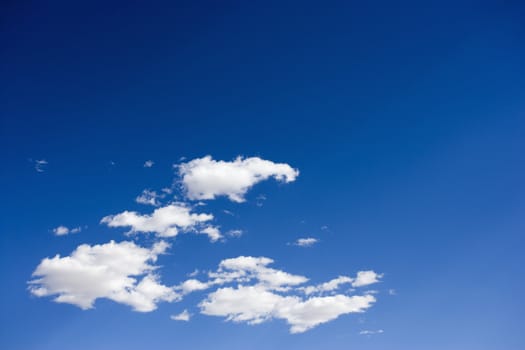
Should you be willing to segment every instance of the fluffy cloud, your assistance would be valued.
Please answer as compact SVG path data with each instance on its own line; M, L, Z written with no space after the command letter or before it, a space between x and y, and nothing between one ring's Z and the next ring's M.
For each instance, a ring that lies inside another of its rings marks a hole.
M158 276L155 272L156 266L152 265L157 259L158 255L163 254L169 245L162 241L155 244L150 248L141 247L132 242L125 241L118 243L112 241L105 244L92 246L85 244L78 246L70 256L47 258L43 259L36 269L33 274L35 278L29 282L29 289L32 294L39 297L50 296L56 296L54 302L73 304L83 309L91 309L98 298L105 298L131 306L135 311L146 312L154 310L158 302L165 301L171 302L181 297L173 289L159 283Z
M213 215L209 214L197 214L191 212L191 208L183 204L171 204L164 207L158 208L150 215L142 215L136 212L130 211L125 211L119 214L107 216L100 221L110 227L131 227L130 233L154 233L161 237L174 237L180 232L199 231L201 228L202 224L213 219ZM209 232L200 231L208 235L213 239L217 237L217 233L205 228L203 229Z
M74 234L77 233L81 232L82 228L81 227L77 227L70 229L68 227L64 226L61 225L53 229L53 233L58 236L66 235L70 233Z
M297 246L304 247L309 247L319 242L319 240L315 238L309 237L307 238L300 238L296 240L293 244Z
M194 200L207 200L216 198L218 196L226 196L231 200L235 202L243 202L245 194L251 187L260 182L272 177L279 181L287 183L294 181L299 174L298 170L285 163L276 163L256 157L246 158L238 157L233 161L216 161L210 156L206 156L179 165L178 170L181 177L183 187L188 198Z
M147 162L146 160L143 166L146 168L150 168L153 167L154 163L155 162L151 160L147 160Z
M375 272L370 270L368 271L362 271L358 272L356 279L352 282L352 286L355 287L360 287L365 286L379 282L379 279L384 275L380 274L378 274Z
M273 318L284 319L290 326L290 333L299 333L304 332L316 326L333 320L344 314L362 312L368 308L376 301L372 295L354 296L339 295L323 297L315 297L304 300L296 296L284 296L268 290L261 286L239 286L235 288L221 288L214 292L209 294L207 298L199 304L202 313L206 315L221 316L226 317L227 320L237 322L246 322L250 324L258 324Z

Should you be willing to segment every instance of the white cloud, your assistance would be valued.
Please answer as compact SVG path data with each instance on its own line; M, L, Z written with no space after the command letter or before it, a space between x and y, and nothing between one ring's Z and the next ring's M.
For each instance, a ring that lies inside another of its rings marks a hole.
M235 288L221 288L214 292L209 294L207 298L199 304L202 313L206 315L221 316L226 317L226 320L237 322L245 322L249 324L258 324L274 318L283 319L289 324L291 333L302 333L320 324L336 319L341 315L350 313L363 312L375 302L375 298L371 295L355 296L338 295L323 297L315 297L304 300L296 296L283 296L257 285L255 286L239 286Z
M64 226L59 226L53 229L53 233L58 236L65 235L67 235L69 232L69 228Z
M142 204L154 206L158 206L161 204L159 199L161 199L165 197L165 195L159 194L155 191L144 189L140 195L136 197L135 201L140 204Z
M279 181L288 183L294 181L299 174L298 170L285 163L276 163L256 157L246 158L238 157L233 161L219 161L213 160L211 156L206 156L179 165L178 170L182 180L182 184L188 198L192 200L208 200L216 198L218 196L226 196L231 200L235 202L244 202L244 196L249 189L256 184L271 177Z
M187 294L195 291L199 291L204 290L209 288L210 284L208 283L202 282L198 280L194 279L189 279L185 281L177 288L177 289L182 291L183 294Z
M38 297L55 296L54 302L73 304L83 309L91 309L98 298L105 298L131 306L135 311L146 312L154 310L158 302L165 301L171 302L181 297L173 289L159 283L158 276L155 272L156 266L152 265L157 259L158 255L163 254L169 245L162 241L155 244L150 248L141 247L132 242L125 241L118 243L112 241L105 244L91 246L86 244L78 246L70 256L47 258L43 259L36 269L33 274L35 278L29 282L29 289L32 294Z
M183 204L171 204L164 207L158 208L150 215L142 215L136 212L130 211L125 211L119 214L107 216L100 221L110 227L131 227L130 233L155 233L161 237L174 237L180 232L198 231L201 224L213 219L213 215L209 214L197 214L191 212L191 208ZM207 235L214 236L212 234L205 232Z
M308 281L306 277L292 274L267 266L273 263L272 259L264 257L238 256L240 257L222 260L217 270L208 273L209 281L200 281L192 278L175 287L176 291L184 295L192 292L206 290L216 286L220 287L214 291L210 292L204 300L199 303L201 314L224 317L229 321L256 324L275 319L283 319L289 324L291 333L299 333L304 332L318 325L335 319L344 314L362 312L373 305L376 299L372 294L356 295L335 294L327 296L317 295L304 298L304 295L309 295L313 293L332 292L339 288L341 284L350 284L354 279L345 276L341 276L325 283L308 287L298 287Z
M190 277L194 277L196 276L201 272L197 269L196 269L190 273L186 274Z
M239 229L235 229L233 230L229 230L227 233L228 236L237 238L242 236L243 235L243 231Z
M312 286L304 287L303 290L305 294L309 295L309 294L326 292L330 292L336 290L343 284L347 284L352 283L353 279L347 276L340 276L336 278L324 283L320 284L316 286Z
M378 330L363 330L358 333L361 335L366 335L370 336L371 335L380 334L384 333L384 330L380 329Z
M262 257L240 256L240 257L223 260L219 265L219 270L215 273L209 273L209 276L215 278L215 283L219 284L229 282L233 279L240 278L241 281L246 280L255 279L266 287L271 289L278 288L285 286L291 286L304 283L309 280L303 276L290 274L283 271L266 267L274 261L270 258Z
M201 230L200 229L200 233L207 234L210 240L210 241L215 242L219 240L219 239L223 237L220 232L220 230L216 227L212 226L208 226Z
M300 238L296 240L293 244L297 246L304 247L309 247L319 242L319 240L315 238L309 237L307 238Z
M153 167L154 163L155 162L151 160L147 160L147 162L146 160L143 166L146 168L150 168Z
M368 271L359 271L356 278L352 283L353 288L354 287L360 287L370 285L379 282L379 279L384 275L380 274L378 274L375 272L370 270Z
M53 233L58 236L66 235L70 233L74 234L77 233L81 232L82 228L81 227L77 227L70 229L68 227L61 225L53 229Z
M184 311L179 314L170 316L170 317L172 320L181 321L186 321L186 322L190 320L191 316L191 314L185 309Z

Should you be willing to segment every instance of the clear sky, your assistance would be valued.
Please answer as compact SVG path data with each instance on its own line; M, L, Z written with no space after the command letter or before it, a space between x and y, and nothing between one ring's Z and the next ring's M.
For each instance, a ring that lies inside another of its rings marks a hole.
M414 1L410 2L166 1L23 1L3 1L0 11L0 134L2 195L0 348L5 349L382 349L477 349L524 349L525 121L525 7L518 1Z

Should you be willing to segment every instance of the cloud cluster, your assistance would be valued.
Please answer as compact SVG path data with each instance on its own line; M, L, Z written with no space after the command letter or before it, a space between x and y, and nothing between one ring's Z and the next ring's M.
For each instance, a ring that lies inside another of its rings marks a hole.
M75 249L70 256L47 258L43 259L36 269L33 274L34 279L30 281L30 292L34 295L39 297L56 295L54 301L61 303L69 303L84 309L92 308L96 299L105 298L131 306L135 311L146 312L154 310L159 301L172 301L180 297L172 289L159 283L159 278L155 271L157 267L151 264L157 260L158 255L163 254L170 245L162 241L156 243L149 249L138 246L134 243L125 241L118 243L111 241L109 243L91 246L86 244L81 245Z
M179 165L178 169L182 184L188 198L192 200L207 200L214 199L219 196L226 196L231 200L235 202L244 202L244 196L251 187L260 182L272 177L279 181L287 183L294 181L299 174L298 170L285 163L276 163L256 157L244 158L238 157L233 161L216 161L210 156L206 156Z
M342 276L323 284L316 286L298 287L308 281L306 277L288 273L284 271L268 267L274 261L266 257L241 256L236 258L222 260L217 271L207 273L210 280L203 282L192 278L182 283L175 289L182 294L206 290L217 285L218 289L208 294L206 298L199 303L201 314L224 317L229 321L257 324L274 319L283 319L289 324L291 333L300 333L349 313L363 312L375 303L375 297L369 294L359 295L347 295L343 293L328 295L302 296L323 291L336 291L343 283L351 283L354 279Z
M176 187L165 188L160 191L145 190L135 199L137 203L154 206L151 212L124 211L103 217L99 222L113 228L127 228L129 235L152 234L157 242L146 248L134 242L126 241L93 245L81 244L69 256L44 258L36 268L29 283L29 291L36 297L53 296L55 302L72 304L83 309L93 308L97 299L105 298L129 306L136 311L147 312L155 310L160 302L180 301L190 293L204 293L197 306L201 314L222 317L229 321L257 324L275 319L284 320L290 327L290 333L301 333L346 314L363 312L372 306L376 300L372 292L357 293L357 288L380 282L382 275L371 270L358 272L355 277L341 276L320 284L311 284L306 276L291 273L272 267L274 261L267 257L242 256L221 260L216 270L205 272L194 270L188 278L173 286L161 284L156 261L171 246L162 239L175 237L180 233L206 234L212 242L226 240L212 214L196 212L203 202L188 204L188 200L209 200L224 196L235 202L244 202L246 193L257 183L271 178L284 183L294 182L299 174L298 170L285 163L276 163L256 157L238 157L232 161L214 160L210 155L183 163L177 166L178 183L182 192L178 198L185 198L186 202L164 202ZM319 242L317 238L306 237L289 244L306 248ZM71 229L65 226L58 226L53 231L56 236L79 232L81 227ZM188 309L169 317L177 321L189 321L192 315ZM243 230L225 230L225 236L241 237ZM47 161L35 161L37 171L42 171ZM256 205L261 206L266 197L262 194L256 198ZM147 169L155 163L149 160L143 164ZM223 209L224 214L233 214Z

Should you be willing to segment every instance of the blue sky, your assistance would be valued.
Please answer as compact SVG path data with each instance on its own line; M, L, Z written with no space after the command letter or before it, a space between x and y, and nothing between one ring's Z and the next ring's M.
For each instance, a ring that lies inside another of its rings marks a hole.
M121 2L19 1L2 4L0 72L2 172L3 192L0 267L3 280L0 320L0 344L7 349L165 349L180 348L251 349L524 349L523 323L525 282L523 278L525 136L525 8L518 3L453 1L392 3L332 2ZM151 205L136 202L145 189L158 195ZM200 280L202 290L189 290L185 280ZM170 319L188 310L189 322ZM341 285L321 285L342 276Z

